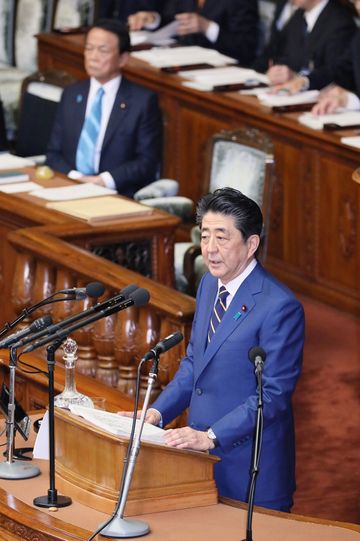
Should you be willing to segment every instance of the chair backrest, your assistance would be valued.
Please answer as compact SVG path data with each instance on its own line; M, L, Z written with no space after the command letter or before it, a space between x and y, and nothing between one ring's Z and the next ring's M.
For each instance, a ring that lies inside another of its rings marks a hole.
M48 72L37 72L26 78L23 83L22 88L19 118L19 123L15 151L17 155L24 156L28 156L45 154L54 120L58 103L60 100L63 88L76 80L65 72L57 71L50 71Z
M35 35L42 31L44 27L45 17L45 0L15 0L14 38L14 64L20 69L30 73L36 69L37 65L37 42Z
M95 0L51 0L51 29L72 28L93 25L95 14Z
M228 186L239 190L252 199L256 201L262 210L264 221L264 236L261 257L265 260L267 249L267 234L270 211L271 196L274 173L274 151L270 138L258 130L251 128L246 128L230 131L223 131L214 135L209 145L207 157L206 177L208 184L208 189L204 189L204 193L208 191L212 192L216 189Z

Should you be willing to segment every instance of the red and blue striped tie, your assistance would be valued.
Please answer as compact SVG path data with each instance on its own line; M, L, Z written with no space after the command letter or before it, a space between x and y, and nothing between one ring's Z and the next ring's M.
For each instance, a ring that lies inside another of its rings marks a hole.
M214 307L210 322L208 333L208 342L210 342L215 333L218 326L223 316L226 311L226 300L229 293L226 289L225 286L221 286L219 290L218 298Z

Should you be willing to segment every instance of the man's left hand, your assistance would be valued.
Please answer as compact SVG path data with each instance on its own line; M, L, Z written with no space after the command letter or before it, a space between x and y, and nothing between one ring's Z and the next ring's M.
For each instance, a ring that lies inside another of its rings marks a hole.
M190 13L181 13L176 16L176 21L178 21L177 35L185 35L195 33L201 33L205 34L210 22L209 20L201 16L196 13L188 12Z
M288 93L286 94L292 95L296 94L302 91L305 85L305 78L301 76L297 76L290 81L284 84L276 85L271 87L271 94L283 94Z
M170 446L182 449L189 449L201 451L204 451L212 449L215 447L213 441L208 437L206 432L195 430L189 427L183 427L185 428L173 429L166 431L165 436L165 443Z
M84 183L91 183L96 184L101 186L105 186L105 184L103 180L100 175L95 176L89 175L87 176L83 176L77 180Z

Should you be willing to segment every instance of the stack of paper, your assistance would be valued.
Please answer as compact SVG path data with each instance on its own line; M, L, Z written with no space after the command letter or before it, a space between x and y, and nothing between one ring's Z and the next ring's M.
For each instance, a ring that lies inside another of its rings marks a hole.
M341 140L342 143L353 147L356 148L360 149L360 136L355 136L351 137L342 137Z
M132 418L118 415L118 414L107 412L101 410L74 405L69 406L71 413L82 417L91 423L114 435L122 437L129 437L131 430L132 422ZM156 444L165 445L163 437L164 437L165 430L145 422L141 439ZM138 430L140 425L140 421L136 421L136 430Z
M30 192L41 188L41 185L34 182L28 181L30 182L21 182L13 184L0 184L0 192L6 193L9 194L25 192Z
M310 113L306 113L300 116L298 119L299 122L313 129L319 130L323 129L325 124L334 124L335 126L339 126L339 128L344 128L350 126L360 125L360 112L348 111L348 112L329 114L315 116Z
M30 195L49 201L68 201L113 194L117 191L90 183L80 183L82 184L71 185L55 188L44 188L31 192Z
M35 164L34 160L13 155L7 152L0 152L0 169L4 169L21 168L29 166L34 166Z
M95 224L118 220L125 218L150 214L154 211L152 208L133 201L114 196L99 197L70 201L65 201L54 203L48 203L47 207L64 213L86 221L91 224Z
M251 69L247 69L234 66L229 66L225 67L219 67L216 69L202 69L184 73L181 74L183 78L190 79L190 82L184 82L183 85L194 89L206 91L212 91L214 87L237 84L242 84L252 86L259 84L268 84L268 79L266 75L257 72Z
M314 103L317 101L319 94L319 90L313 90L290 95L283 95L267 93L262 93L258 95L258 99L262 102L262 104L270 107L291 106L310 103Z
M29 176L28 174L23 172L24 171L8 171L6 172L0 172L0 185L7 184L19 183L24 182L29 180Z
M235 59L221 54L216 50L195 46L189 46L185 47L177 47L173 48L167 47L157 47L144 51L133 52L132 56L148 63L157 68L170 67L193 64L209 64L215 66L221 66L237 62Z

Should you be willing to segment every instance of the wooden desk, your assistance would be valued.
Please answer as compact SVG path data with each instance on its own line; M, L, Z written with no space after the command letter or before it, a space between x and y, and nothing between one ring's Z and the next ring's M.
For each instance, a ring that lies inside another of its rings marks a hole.
M7 239L9 232L24 228L43 226L43 231L54 237L65 239L76 246L122 265L169 286L174 284L173 256L173 247L175 232L179 219L169 214L154 209L152 213L141 216L123 218L115 223L92 226L85 222L45 207L45 202L26 193L8 195L0 193L0 231L1 237L0 266L2 278L0 289L2 301L0 308L0 323L14 318L14 306L10 305L15 267L15 253ZM35 181L46 187L64 186L73 183L59 175L49 181ZM34 169L28 168L29 177L34 180ZM23 304L25 299L21 296L16 302Z
M195 202L206 189L203 176L207 142L212 135L222 129L230 129L252 126L266 132L274 141L277 172L277 181L274 192L267 267L294 289L344 310L356 313L360 312L359 272L360 262L359 238L360 234L360 185L352 180L352 173L359 166L360 152L340 143L340 133L322 133L301 126L296 120L296 114L273 115L268 108L261 106L255 98L242 96L236 93L221 94L200 92L182 87L179 76L165 74L132 58L124 70L127 78L158 92L164 117L164 143L163 176L179 179L182 195L191 197ZM38 35L39 46L39 69L63 69L79 78L85 78L82 57L84 35L61 36L52 34Z

